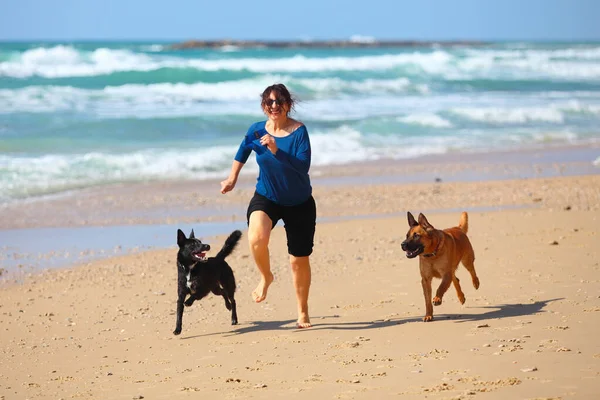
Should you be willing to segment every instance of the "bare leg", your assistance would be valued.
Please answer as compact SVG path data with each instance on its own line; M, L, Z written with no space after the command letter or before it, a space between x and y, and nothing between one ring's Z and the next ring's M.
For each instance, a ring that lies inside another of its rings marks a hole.
M274 278L270 268L270 259L268 246L272 227L272 222L268 215L262 211L255 211L250 215L249 222L248 237L250 250L254 259L256 265L261 275L261 279L255 290L252 293L253 300L258 303L266 299L268 289Z
M290 260L293 276L293 281L296 293L298 308L298 313L297 328L307 328L312 326L310 322L308 311L308 300L311 281L311 270L309 256L297 257L290 255Z

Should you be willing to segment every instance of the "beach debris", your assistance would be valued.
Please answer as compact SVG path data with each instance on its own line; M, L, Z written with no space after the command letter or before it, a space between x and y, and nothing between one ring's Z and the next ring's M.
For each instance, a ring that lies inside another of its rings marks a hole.
M488 328L489 326L489 324L485 323L487 324L480 324L475 327L477 328Z
M359 379L355 379L350 381L343 379L338 379L337 378L336 383L360 383L360 381Z
M567 211L571 210L573 208L569 205L568 205L564 207L564 210Z
M424 388L423 391L426 392L439 392L453 390L454 388L454 386L444 382L440 384L430 388Z
M565 330L569 329L569 326L563 325L561 326L551 326L546 329L553 330Z
M542 200L542 198L538 198L540 197L536 198L533 198L532 201L535 202L541 202Z
M521 369L522 372L533 372L538 370L537 367L533 366L535 367L530 367Z
M263 383L261 384L257 384L253 387L256 388L266 388L267 386L267 385Z
M558 241L555 240L549 243L551 245L559 245Z
M196 392L201 391L201 389L197 387L183 387L183 388L179 390L184 391L192 391Z
M139 400L144 399L144 396L140 395L136 395L138 396L134 396L133 399L134 400Z

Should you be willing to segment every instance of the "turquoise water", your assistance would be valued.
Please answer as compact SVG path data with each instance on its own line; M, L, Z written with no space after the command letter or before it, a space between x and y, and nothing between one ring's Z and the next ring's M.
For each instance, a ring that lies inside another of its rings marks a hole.
M225 177L243 134L252 122L262 119L258 96L267 85L284 82L299 99L295 116L308 126L313 148L313 165L319 166L382 159L406 159L425 155L510 149L552 144L598 143L600 139L600 43L502 43L480 47L432 47L395 49L205 49L172 51L166 43L0 43L0 204L76 189L118 182ZM252 173L256 167L252 161L243 172Z

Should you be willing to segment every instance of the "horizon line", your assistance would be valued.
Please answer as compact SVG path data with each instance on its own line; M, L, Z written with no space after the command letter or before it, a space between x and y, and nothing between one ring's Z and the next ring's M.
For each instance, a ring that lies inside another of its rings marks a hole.
M372 42L377 43L403 42L410 43L444 43L467 42L480 43L484 44L489 43L516 43L520 42L539 43L547 43L551 42L558 43L581 42L600 43L600 38L558 38L502 39L407 39L380 39L362 34L360 38L366 38L369 40L355 40L347 38L343 39L338 38L322 39L281 39L277 40L267 39L245 39L223 38L218 39L180 38L114 38L8 38L0 38L0 43L46 42L44 43L65 42L149 42L168 43L172 44L176 43L195 42L227 42L225 41L240 42L277 43L324 43L331 42L368 43Z

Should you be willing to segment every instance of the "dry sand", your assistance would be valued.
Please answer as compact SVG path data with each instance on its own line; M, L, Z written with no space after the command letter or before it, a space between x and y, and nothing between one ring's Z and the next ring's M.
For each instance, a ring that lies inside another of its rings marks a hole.
M189 399L193 398L320 399L596 399L600 392L600 256L600 175L465 182L314 185L321 219L316 234L310 306L313 329L295 329L295 305L282 227L275 227L271 246L274 280L265 303L253 304L250 294L258 280L245 240L228 259L236 274L239 325L231 327L222 299L210 296L185 310L182 335L174 337L176 286L175 246L91 262L78 266L29 275L22 284L7 282L0 288L0 399ZM481 288L475 291L464 268L458 270L467 300L461 307L451 287L440 306L434 308L434 322L422 323L425 308L417 261L407 259L399 247L407 229L405 211L425 212L430 222L439 229L456 225L460 210L469 210L471 236ZM63 219L65 225L93 224L101 219L89 210L89 202L80 197L43 202L46 218L36 218L36 227L60 215L62 204L83 204L79 211ZM240 187L236 195L224 198L202 196L203 206L238 214L252 188ZM184 207L186 184L181 183L181 191L152 189L155 199L145 209L177 197ZM7 210L0 214L3 227L17 227L35 208L24 205L10 209L15 224L8 226ZM114 199L123 199L123 190L140 194L140 190L125 188L111 192ZM219 249L225 236L202 239ZM116 213L105 215L104 223L119 223ZM94 203L100 208L109 194Z

